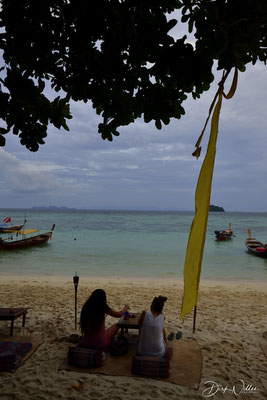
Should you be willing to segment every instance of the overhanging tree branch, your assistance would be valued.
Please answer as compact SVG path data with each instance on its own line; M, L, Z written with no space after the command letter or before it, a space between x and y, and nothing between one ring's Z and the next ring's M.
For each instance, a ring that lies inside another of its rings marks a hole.
M246 64L260 61L267 62L267 5L265 0L164 0L159 2L154 0L124 1L93 0L89 2L78 0L49 0L39 3L33 0L1 0L2 8L0 14L0 47L3 51L4 67L1 78L2 87L0 91L0 118L3 122L3 128L19 136L22 144L32 151L37 151L47 135L48 123L58 128L68 129L67 120L71 118L69 101L91 101L96 111L103 119L97 128L102 138L110 140L119 135L119 128L134 122L139 117L146 122L155 121L155 126L159 129L165 124L169 124L172 118L181 118L184 114L183 102L190 95L197 100L204 91L208 90L213 79L212 69L214 61L218 61L218 69L230 70L233 66L244 72ZM168 14L176 10L181 10L181 20L186 23L196 38L195 47L186 41L186 36L174 40L170 32L178 21L169 18ZM49 81L53 91L49 97L43 93ZM5 145L5 139L0 130L0 145Z

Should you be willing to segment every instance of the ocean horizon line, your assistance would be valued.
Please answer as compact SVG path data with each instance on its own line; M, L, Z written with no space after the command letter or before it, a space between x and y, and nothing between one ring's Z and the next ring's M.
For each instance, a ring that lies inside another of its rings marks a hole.
M191 213L195 213L195 210L174 209L162 208L107 208L83 208L60 206L34 206L32 207L1 207L0 211L14 210L19 211L63 211L61 212L67 211L80 212L84 211L91 212L138 212L144 213L147 212L166 212L166 213L170 212ZM267 211L250 211L228 210L222 211L210 211L210 213L221 214L238 213L249 214L247 213L258 214L263 214L267 213Z

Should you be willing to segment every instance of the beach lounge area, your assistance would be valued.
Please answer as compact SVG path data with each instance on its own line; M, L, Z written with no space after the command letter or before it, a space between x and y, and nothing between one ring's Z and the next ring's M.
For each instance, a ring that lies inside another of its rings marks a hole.
M20 307L27 308L26 324L22 327L21 318L14 322L13 337L25 338L33 342L33 350L26 361L13 372L0 372L0 392L3 399L83 399L202 399L209 396L215 399L228 399L235 398L234 391L239 392L244 385L242 392L238 393L238 399L266 399L267 389L267 340L262 335L267 329L267 289L264 282L242 282L212 281L201 280L200 285L195 335L192 333L193 315L185 317L184 324L179 320L183 291L183 282L176 279L168 280L97 278L80 278L78 293L78 317L82 305L90 293L97 288L102 288L106 291L109 304L118 309L122 304L129 303L132 312L140 312L149 307L152 297L160 294L169 296L164 311L167 336L171 332L182 331L182 339L178 340L174 338L173 345L191 343L198 348L201 355L200 382L192 384L182 380L178 383L127 374L119 375L114 366L114 374L101 371L72 370L65 366L71 335L80 331L74 329L74 292L72 277L37 277L1 276L0 307ZM10 332L10 321L0 321L0 340L8 340ZM113 318L107 316L106 327L115 322ZM129 337L138 333L129 330ZM185 362L181 358L176 364Z

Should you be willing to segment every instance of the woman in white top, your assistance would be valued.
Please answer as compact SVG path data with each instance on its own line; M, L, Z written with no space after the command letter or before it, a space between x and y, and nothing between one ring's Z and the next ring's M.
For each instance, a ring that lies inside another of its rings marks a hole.
M164 304L168 297L158 296L153 299L150 309L150 311L143 311L139 323L139 341L137 351L137 355L148 356L157 356L162 357L166 355L167 345L166 335L164 327L164 316L162 312Z

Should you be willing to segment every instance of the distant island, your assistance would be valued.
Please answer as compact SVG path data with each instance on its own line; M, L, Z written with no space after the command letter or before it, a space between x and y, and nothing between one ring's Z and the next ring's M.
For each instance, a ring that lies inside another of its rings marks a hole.
M63 206L59 207L50 205L51 206L35 206L30 209L41 210L76 210L76 208L70 208Z
M216 206L214 205L210 205L209 211L214 212L224 212L225 210L224 211L223 207Z

